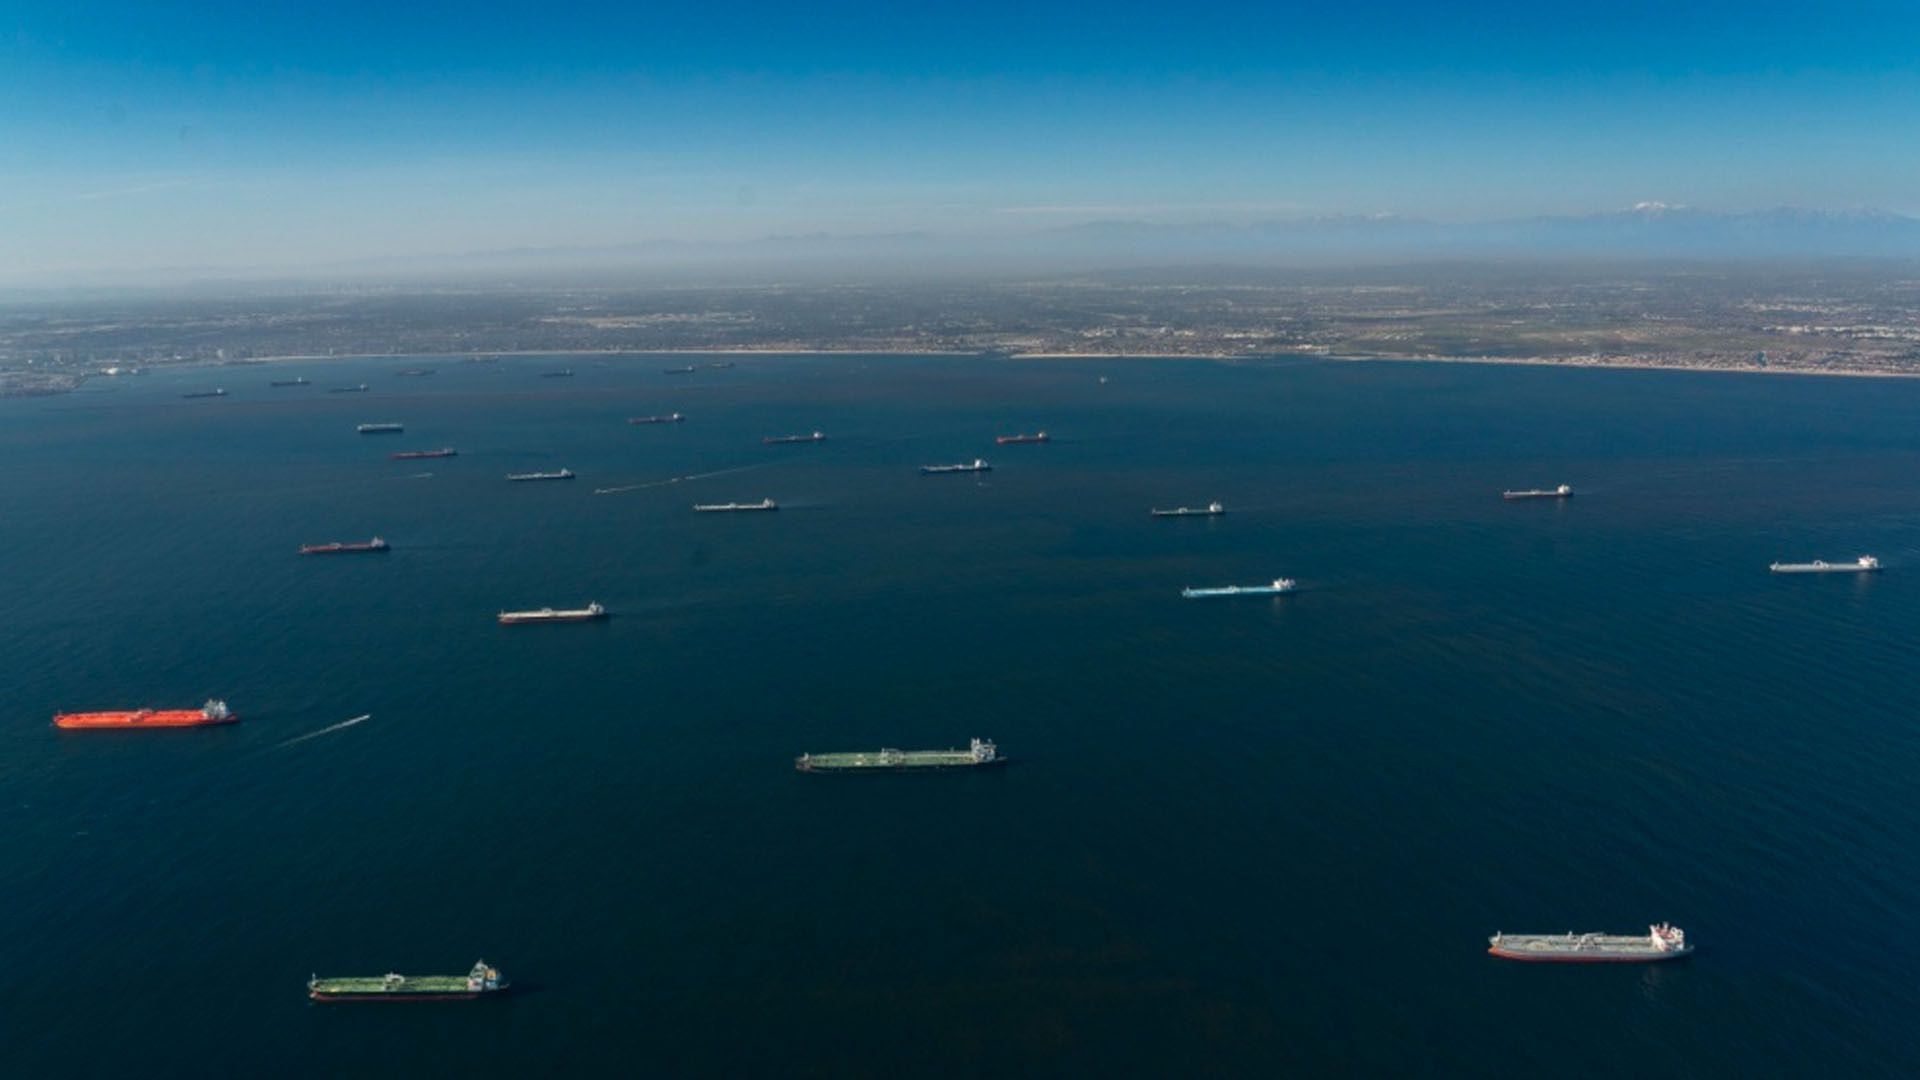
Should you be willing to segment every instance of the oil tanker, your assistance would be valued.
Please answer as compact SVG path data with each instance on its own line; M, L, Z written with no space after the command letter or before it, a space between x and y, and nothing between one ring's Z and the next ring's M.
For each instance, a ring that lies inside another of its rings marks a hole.
M1190 587L1182 589L1182 597L1190 599L1201 598L1274 595L1290 593L1296 590L1297 584L1293 579L1277 578L1269 585L1246 586L1234 585L1219 587L1197 588Z
M331 978L310 977L307 985L310 999L317 1001L404 1001L469 1000L507 990L510 985L498 970L481 960L464 976L406 976L393 972L382 976Z
M992 471L992 466L982 459L976 458L973 462L958 464L926 465L919 466L922 475L931 475L965 473L975 473Z
M498 622L502 625L517 625L522 624L580 622L596 620L607 617L607 611L600 603L593 602L583 609L556 609L549 607L540 609L520 611L501 611L498 616Z
M71 730L94 729L108 729L185 728L233 723L239 720L223 700L209 699L201 709L183 710L158 710L150 709L65 713L55 714L52 724L58 728Z
M1650 926L1647 935L1612 935L1600 933L1549 935L1496 933L1489 940L1489 953L1500 958L1531 962L1590 963L1650 962L1677 959L1692 953L1683 930L1666 923Z
M306 386L311 385L310 381L302 377L298 377L288 380L274 380L269 383L270 387L280 388L291 387Z
M314 555L385 552L390 550L390 544L380 537L376 536L365 542L341 542L337 541L318 545L302 545L299 550L300 556Z
M1033 434L998 435L995 440L997 445L1007 445L1051 442L1048 432L1039 431Z
M1221 516L1226 512L1222 503L1215 501L1202 508L1187 507L1183 506L1169 509L1150 509L1150 516L1158 518L1191 517L1196 516Z
M1539 489L1507 490L1502 492L1503 499L1510 500L1545 499L1564 499L1573 497L1574 491L1569 485L1561 484L1552 489Z
M628 418L627 423L631 425L642 425L672 423L682 422L685 418L682 414L676 412L668 414Z
M547 472L535 472L508 474L505 479L514 482L524 482L570 480L575 478L575 474L568 469L563 468L557 471Z
M1772 573L1824 573L1877 572L1882 568L1876 557L1868 556L1861 556L1850 562L1831 563L1821 560L1815 560L1805 563L1795 563L1775 562L1769 565Z
M778 507L773 499L765 498L759 503L694 504L693 511L703 513L756 512L776 511Z
M826 440L826 436L821 432L816 430L808 434L799 434L763 437L763 444L768 445L801 444L821 442Z
M438 448L440 449L396 452L390 455L392 460L408 460L445 458L457 456L457 450L450 448Z
M968 749L909 751L885 749L873 752L858 752L803 754L794 760L796 769L803 772L908 771L987 767L1005 764L1007 759L999 755L993 741L973 738Z
M180 395L182 398L189 399L217 398L227 396L227 392L223 389L216 388L208 391L201 391L184 393Z
M398 422L368 422L357 425L356 430L359 434L395 434L404 432L404 425Z

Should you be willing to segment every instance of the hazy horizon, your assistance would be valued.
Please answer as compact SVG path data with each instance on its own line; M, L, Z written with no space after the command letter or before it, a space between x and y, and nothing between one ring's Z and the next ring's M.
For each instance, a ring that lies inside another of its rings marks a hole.
M1906 54L1920 10L1876 2L1823 11L1709 4L1678 12L1652 5L1395 7L1334 11L1253 5L1185 11L1121 4L1090 13L993 5L910 11L857 2L794 10L758 4L707 5L696 12L582 8L561 19L485 7L403 12L349 3L320 15L215 4L181 14L139 5L20 6L0 31L0 282L59 286L177 272L289 273L373 260L435 259L524 249L691 248L720 257L779 238L939 237L945 257L1041 244L1097 222L1133 222L1183 230L1384 214L1457 226L1614 212L1652 201L1739 215L1781 206L1920 213L1920 78Z

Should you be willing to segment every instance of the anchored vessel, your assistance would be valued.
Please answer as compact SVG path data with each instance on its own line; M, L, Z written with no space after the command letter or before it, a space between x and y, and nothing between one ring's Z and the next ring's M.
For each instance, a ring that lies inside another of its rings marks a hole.
M400 433L404 431L404 425L398 422L373 422L358 424L356 431L361 434L377 434Z
M406 460L442 458L457 456L457 450L450 448L439 448L441 449L394 452L390 458L394 460Z
M926 475L956 473L973 473L991 471L993 466L983 460L976 458L973 462L964 464L930 465L924 465L920 467L920 472Z
M1570 485L1562 484L1552 489L1507 490L1502 492L1502 498L1509 500L1536 499L1563 499L1572 497L1574 493Z
M501 625L513 625L527 623L566 622L579 622L601 619L607 616L606 610L600 603L594 602L582 609L556 609L549 607L535 610L517 611L501 611L497 618Z
M1002 445L1036 443L1045 443L1050 441L1050 437L1046 431L1039 431L1033 434L1026 434L1002 435L996 437L996 444Z
M575 474L567 469L563 468L557 471L547 472L535 472L508 474L505 478L509 481L518 482L561 480L570 480L575 478Z
M1243 586L1234 585L1222 587L1204 588L1183 588L1182 596L1186 598L1197 598L1272 595L1294 592L1298 584L1292 579L1277 578L1269 585Z
M299 550L300 555L316 555L354 553L385 552L390 549L389 543L376 535L367 542L355 542L349 543L337 541L318 545L302 545Z
M487 994L505 991L509 984L500 971L481 960L464 976L406 976L395 973L374 977L321 978L315 975L308 982L309 997L315 1001L436 1000L470 1000Z
M763 437L763 444L770 445L811 443L825 441L826 437L822 432L816 430L808 434L799 434Z
M1650 926L1647 935L1612 935L1600 933L1549 935L1495 933L1489 940L1490 955L1521 961L1574 963L1585 962L1646 962L1676 959L1692 953L1683 930L1666 923Z
M209 391L189 392L181 395L182 398L190 399L211 398L224 397L228 393L223 389L217 388Z
M540 377L545 378L553 378L574 377L574 371L570 368L545 372L541 373Z
M231 712L225 701L211 698L198 710L159 710L149 709L68 713L55 714L53 726L64 729L128 729L197 727L237 722L240 718Z
M1828 573L1873 572L1880 570L1881 565L1877 558L1870 556L1861 556L1852 562L1830 563L1820 560L1803 563L1791 563L1775 562L1770 565L1770 570L1775 573Z
M627 422L633 425L676 423L684 420L683 415L677 412L669 414L629 418Z
M692 373L696 370L692 365L682 367L663 369L663 374L685 374Z
M434 375L437 370L426 368L412 368L399 371L396 374L400 376L413 377L421 377Z
M367 392L369 389L368 384L361 383L351 386L331 388L329 393L354 393Z
M862 771L907 771L912 770L983 767L1004 764L1007 759L999 755L993 741L973 738L968 749L909 751L885 748L875 752L856 752L813 754L803 754L795 760L796 769L805 772Z
M778 509L777 504L770 498L765 498L759 503L694 504L693 511L707 513L774 511Z
M288 380L274 380L269 382L271 387L291 387L311 385L310 381L302 377L298 377Z
M1203 508L1183 507L1168 509L1150 509L1150 516L1157 517L1221 516L1225 513L1223 504L1215 500Z

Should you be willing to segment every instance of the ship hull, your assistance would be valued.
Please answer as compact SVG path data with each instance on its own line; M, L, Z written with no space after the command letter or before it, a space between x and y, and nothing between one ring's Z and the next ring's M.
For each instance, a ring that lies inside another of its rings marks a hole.
M240 717L233 715L217 718L209 717L199 710L160 710L143 713L136 710L70 714L57 714L53 721L54 727L66 730L133 730L163 728L184 728L225 725L238 722Z
M316 990L309 993L310 1000L321 1002L402 1002L466 1001L504 992L504 990L442 993L372 992L331 992Z

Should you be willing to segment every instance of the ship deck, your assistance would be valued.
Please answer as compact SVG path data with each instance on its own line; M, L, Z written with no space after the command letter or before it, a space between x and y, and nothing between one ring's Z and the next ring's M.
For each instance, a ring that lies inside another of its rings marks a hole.
M319 993L354 994L463 994L475 992L470 989L468 977L464 975L407 977L398 987L389 988L384 976L332 978L318 979L311 988Z
M806 762L808 767L814 769L877 769L938 768L962 766L973 766L977 763L969 750L952 749L946 750L846 752L807 755Z
M1616 935L1593 933L1589 934L1502 934L1493 947L1503 952L1523 955L1560 956L1631 956L1652 958L1679 955L1655 948L1647 935Z

